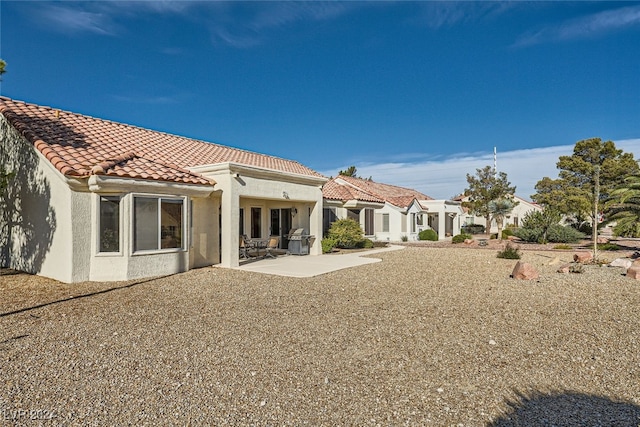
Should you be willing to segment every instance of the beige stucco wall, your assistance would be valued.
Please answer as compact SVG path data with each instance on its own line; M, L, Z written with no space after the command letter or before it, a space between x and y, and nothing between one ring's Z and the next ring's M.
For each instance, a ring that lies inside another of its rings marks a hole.
M296 208L298 213L292 218L292 228L302 227L307 229L311 235L317 236L310 241L310 255L318 255L322 253L321 243L322 227L322 198L321 185L327 180L292 175L278 172L252 168L234 164L226 164L193 168L198 172L216 181L215 190L220 196L221 206L220 210L222 227L221 232L221 251L220 264L224 267L234 267L239 265L239 249L240 239L239 232L240 208L245 208L245 221L248 221L250 207L262 207L261 230L264 238L269 237L269 209L282 208Z
M3 266L72 283L76 277L73 271L74 261L86 268L87 256L77 253L78 247L85 247L81 238L74 238L74 232L87 224L80 218L75 225L69 219L75 214L82 215L81 210L87 206L82 194L74 194L67 184L65 178L52 168L49 162L9 125L4 117L0 115L0 159L5 169L16 173L5 192L0 210L0 246Z

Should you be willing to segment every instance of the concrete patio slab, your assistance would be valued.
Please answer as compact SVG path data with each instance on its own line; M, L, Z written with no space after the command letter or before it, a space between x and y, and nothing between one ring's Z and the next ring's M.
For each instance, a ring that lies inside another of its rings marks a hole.
M235 268L241 270L281 276L294 277L312 277L343 269L378 262L382 259L367 257L375 254L390 251L404 249L404 246L392 246L385 248L345 254L327 254L315 256L298 256L294 255L280 256L276 258L268 258L247 262Z

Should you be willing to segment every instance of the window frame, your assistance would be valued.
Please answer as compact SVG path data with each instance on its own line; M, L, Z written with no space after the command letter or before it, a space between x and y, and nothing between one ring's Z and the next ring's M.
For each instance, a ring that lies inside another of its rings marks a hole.
M125 196L121 194L96 194L96 218L94 222L96 226L95 233L95 255L103 257L106 256L123 256L123 238L124 228L123 230L124 204ZM101 248L102 237L101 235L102 219L101 215L102 201L103 198L112 199L118 199L118 251L102 251Z
M190 243L188 237L189 233L187 232L191 227L189 219L190 212L188 208L189 204L189 199L185 196L146 194L137 193L131 195L131 221L130 234L131 244L131 255L145 255L157 253L172 253L188 251ZM156 200L157 206L157 248L136 250L136 199L152 199ZM180 234L181 242L180 247L172 248L162 248L162 200L171 202L175 202L179 201L181 205L181 217Z

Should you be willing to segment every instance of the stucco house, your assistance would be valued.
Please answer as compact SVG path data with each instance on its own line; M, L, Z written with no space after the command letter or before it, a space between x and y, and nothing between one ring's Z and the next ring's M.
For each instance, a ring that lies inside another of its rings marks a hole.
M462 213L459 202L444 200L436 200L416 190L349 176L338 176L329 180L323 187L324 207L324 219L323 230L325 234L334 220L346 218L352 218L360 223L366 237L373 240L386 241L400 241L405 237L409 240L417 240L419 232L429 228L435 230L440 239L459 233L458 223L455 219Z
M533 211L540 211L544 210L541 206L516 195L512 195L513 200L518 202L510 214L505 217L503 227L505 228L509 226L515 227L519 227L523 218L529 213ZM475 224L486 225L486 218L474 215L470 212L468 208L463 208L464 212L459 218L460 226ZM492 220L490 233L497 233L498 230L497 225L495 220ZM469 197L461 195L454 198L454 200L461 202L467 201Z
M327 178L297 162L51 108L0 97L0 165L7 171L16 173L0 200L0 266L13 268L71 283L88 280L121 280L170 274L213 264L229 267L239 266L239 244L242 233L254 238L280 237L280 246L286 248L289 229L302 227L312 235L309 254L321 255L322 213L323 201L321 189Z

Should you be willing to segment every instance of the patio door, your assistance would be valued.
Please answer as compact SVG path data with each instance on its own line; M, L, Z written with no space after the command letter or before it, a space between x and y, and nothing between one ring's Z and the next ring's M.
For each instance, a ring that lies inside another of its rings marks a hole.
M270 209L270 234L275 236L276 235L280 237L280 241L279 248L284 249L288 249L288 241L287 237L292 225L292 221L291 209Z

